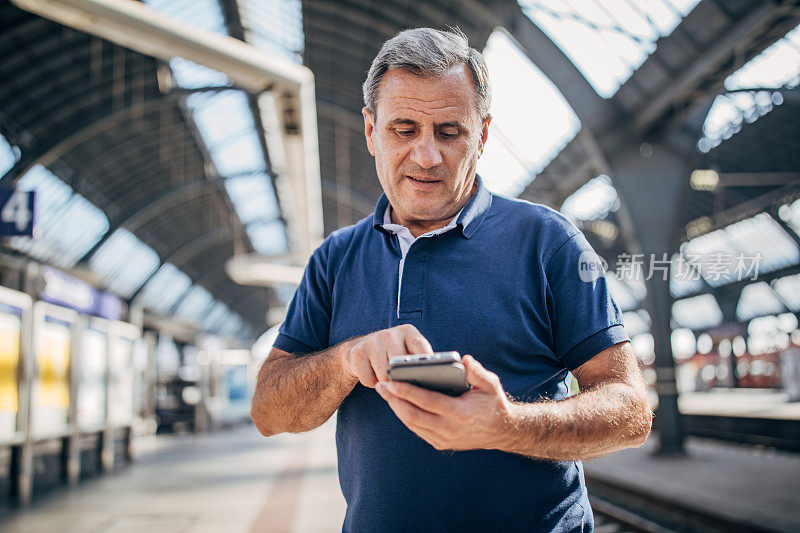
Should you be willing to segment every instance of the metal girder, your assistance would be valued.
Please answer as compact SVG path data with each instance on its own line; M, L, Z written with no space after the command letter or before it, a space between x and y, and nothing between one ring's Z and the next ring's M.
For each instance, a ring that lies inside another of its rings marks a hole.
M172 205L198 194L204 193L209 188L217 188L220 182L224 182L224 178L218 178L214 180L196 180L168 190L154 197L149 198L124 212L111 224L106 234L80 259L79 263L87 262L118 228L124 227L130 231L134 232L152 218L166 211Z
M511 12L510 19L506 21L506 27L511 35L519 44L526 55L548 79L554 83L580 120L583 128L588 128L591 132L600 125L618 118L618 113L610 105L608 101L600 97L581 72L556 44L524 14L520 6Z
M256 94L269 90L274 92L287 163L286 182L277 187L282 209L289 205L290 220L287 228L290 242L300 261L304 262L322 236L321 193L319 183L319 158L317 141L313 75L308 68L266 54L234 38L195 28L159 14L143 4L116 0L12 0L20 7L64 24L102 37L145 54L165 60L180 56L228 75L234 84Z
M779 37L786 33L796 22L775 27L776 21L788 16L797 18L798 1L792 0L778 3L774 2L763 2L750 13L725 31L724 35L717 40L675 78L653 96L644 102L641 109L633 118L632 123L634 131L644 136L652 135L653 130L660 128L665 121L671 125L675 125L692 112L688 109L693 105L703 105L702 101L710 95L716 94L725 78L739 68L754 55L773 42L775 38L764 38L768 35L773 37L778 30ZM711 85L706 82L710 79L715 80ZM752 46L757 43L758 49Z
M729 172L719 172L719 186L727 187L788 185L791 184L800 183L800 172L739 172L735 173Z
M178 95L169 94L162 97L145 102L137 109L129 107L109 114L97 115L90 124L80 130L69 133L66 131L54 133L49 139L43 143L41 149L36 152L26 150L21 158L0 180L5 181L11 180L13 184L31 168L36 165L48 166L70 150L111 128L118 126L131 118L132 111L147 113L157 110L176 99Z

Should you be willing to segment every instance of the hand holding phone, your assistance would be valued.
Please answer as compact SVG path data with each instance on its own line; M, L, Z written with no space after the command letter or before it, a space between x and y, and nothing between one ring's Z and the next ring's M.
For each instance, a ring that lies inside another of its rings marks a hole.
M459 353L454 351L423 354L405 355L392 357L389 361L388 375L391 380L405 382L452 396L458 396L469 390L470 386L466 379L466 372Z

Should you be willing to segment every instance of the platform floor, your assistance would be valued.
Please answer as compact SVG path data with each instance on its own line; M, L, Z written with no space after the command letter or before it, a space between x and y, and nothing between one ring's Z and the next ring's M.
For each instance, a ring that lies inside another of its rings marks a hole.
M36 502L28 509L11 511L8 518L0 518L0 531L7 533L129 533L184 533L339 532L344 517L345 503L338 485L332 421L314 431L300 436L286 435L263 438L252 425L201 435L164 435L139 444L138 458L132 466L104 477L84 482L73 489L56 491Z
M776 531L791 533L800 532L800 454L723 443L690 437L686 441L686 455L682 457L661 457L653 454L658 445L657 436L652 436L642 448L624 450L600 459L583 463L587 478L593 478L659 501L673 502L688 509L694 509L724 516L736 523Z
M678 398L679 411L684 414L741 417L790 420L800 420L800 402L788 402L788 396L785 392L768 389L727 389L720 388L705 392L681 393Z
M333 421L316 430L300 436L284 435L263 439L252 426L201 435L163 436L140 443L137 463L113 474L79 484L75 489L56 491L23 510L13 510L0 520L0 531L11 533L70 533L99 532L194 533L204 532L249 533L272 532L339 532L346 507L337 482ZM623 451L585 464L586 475L653 498L722 514L740 524L756 524L777 531L800 532L800 455L688 438L685 457L659 457L652 455L658 443L655 435L642 448Z

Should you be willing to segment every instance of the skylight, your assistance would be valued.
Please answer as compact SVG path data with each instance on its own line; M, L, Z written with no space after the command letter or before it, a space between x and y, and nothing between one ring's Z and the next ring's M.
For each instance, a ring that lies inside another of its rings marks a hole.
M800 274L796 274L778 279L772 282L772 288L787 308L794 312L800 311Z
M167 314L177 301L187 290L191 285L191 279L186 274L170 263L164 263L161 267L146 284L138 297L138 301L146 308L163 315Z
M580 220L593 220L605 218L610 211L616 211L620 206L616 190L613 186L610 178L605 175L600 175L586 183L566 199L561 208L561 212L574 222Z
M728 77L724 83L725 89L730 92L717 96L706 118L703 128L703 136L698 142L698 149L703 152L707 152L739 131L744 122L753 122L773 109L774 105L779 105L784 101L781 92L768 89L792 88L800 84L800 25Z
M736 317L738 321L745 322L756 317L780 313L786 310L783 305L770 288L768 284L764 282L759 282L745 286L741 292L736 311Z
M613 297L616 302L623 311L635 309L639 303L637 299L623 283L614 275L607 275L607 282Z
M759 273L769 272L800 262L800 250L788 234L767 213L761 213L755 216L693 239L683 245L681 249L685 259L698 266L702 276L708 284L715 287L731 282L755 277Z
M782 205L778 211L778 217L782 220L800 237L800 198L791 203Z
M247 232L255 250L263 255L274 255L286 252L288 251L288 243L284 229L282 224L276 220L272 222L258 222L251 224L247 227Z
M477 170L488 188L497 193L512 196L519 195L534 178L580 130L580 122L557 88L527 58L512 42L504 31L498 29L489 37L484 53L488 68L493 94L490 112L492 116L488 140L478 164Z
M145 4L164 15L181 21L192 26L217 33L227 34L224 18L218 0L144 0Z
M4 136L0 135L0 177L3 177L14 165L17 159L13 149L7 141Z
M34 238L16 237L9 239L8 245L39 260L63 268L70 268L94 246L109 229L108 219L103 212L82 196L73 192L72 188L54 175L45 167L37 165L20 178L17 184L18 190L35 191Z
M175 80L180 87L187 89L222 86L229 86L231 83L227 75L205 66L180 57L175 57L169 62L172 73Z
M132 233L122 227L113 233L93 255L89 261L90 268L101 276L108 289L125 298L129 298L156 270L161 262L157 253L141 241Z
M683 327L695 330L705 329L719 325L723 319L722 312L714 297L710 294L705 294L676 301L672 306L672 316L674 321L678 327Z
M601 97L610 98L619 88L655 49L657 40L669 34L700 0L652 0L645 2L626 0L584 0L580 1L548 0L518 0L525 14L555 42L584 75Z
M199 285L195 285L187 291L175 310L175 315L179 317L192 321L198 321L214 302L213 296L206 289Z
M304 47L304 36L302 24L302 9L300 0L237 0L242 24L245 29L245 40L265 52L282 57L296 63L302 63L302 54Z

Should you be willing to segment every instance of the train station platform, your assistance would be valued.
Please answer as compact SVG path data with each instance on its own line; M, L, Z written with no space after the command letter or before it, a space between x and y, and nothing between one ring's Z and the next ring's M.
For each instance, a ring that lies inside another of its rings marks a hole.
M161 435L148 441L139 441L135 463L129 467L104 477L84 482L73 489L56 491L36 501L28 508L6 512L9 516L0 519L0 531L7 533L81 533L92 532L115 533L217 533L223 531L230 533L316 533L340 531L344 516L345 503L338 485L333 420L316 430L302 435L280 435L264 439L252 425L207 434Z
M763 448L724 443L688 437L685 444L686 456L663 456L653 455L658 445L658 436L653 434L642 448L624 450L600 459L583 463L590 494L613 500L616 504L636 513L650 513L651 518L676 520L676 529L680 531L704 530L729 531L765 531L793 533L800 531L800 455Z
M302 435L281 435L263 439L251 425L207 434L165 435L138 441L135 464L107 476L84 482L72 489L55 491L35 501L29 508L10 510L0 521L0 530L10 533L161 532L198 533L224 531L233 533L288 532L339 532L346 507L338 487L333 420L316 430ZM596 512L606 513L608 504L664 525L663 518L677 520L676 526L662 531L753 531L800 532L800 455L763 448L728 444L688 437L685 457L660 457L653 454L658 444L656 434L644 446L585 463L587 483Z

